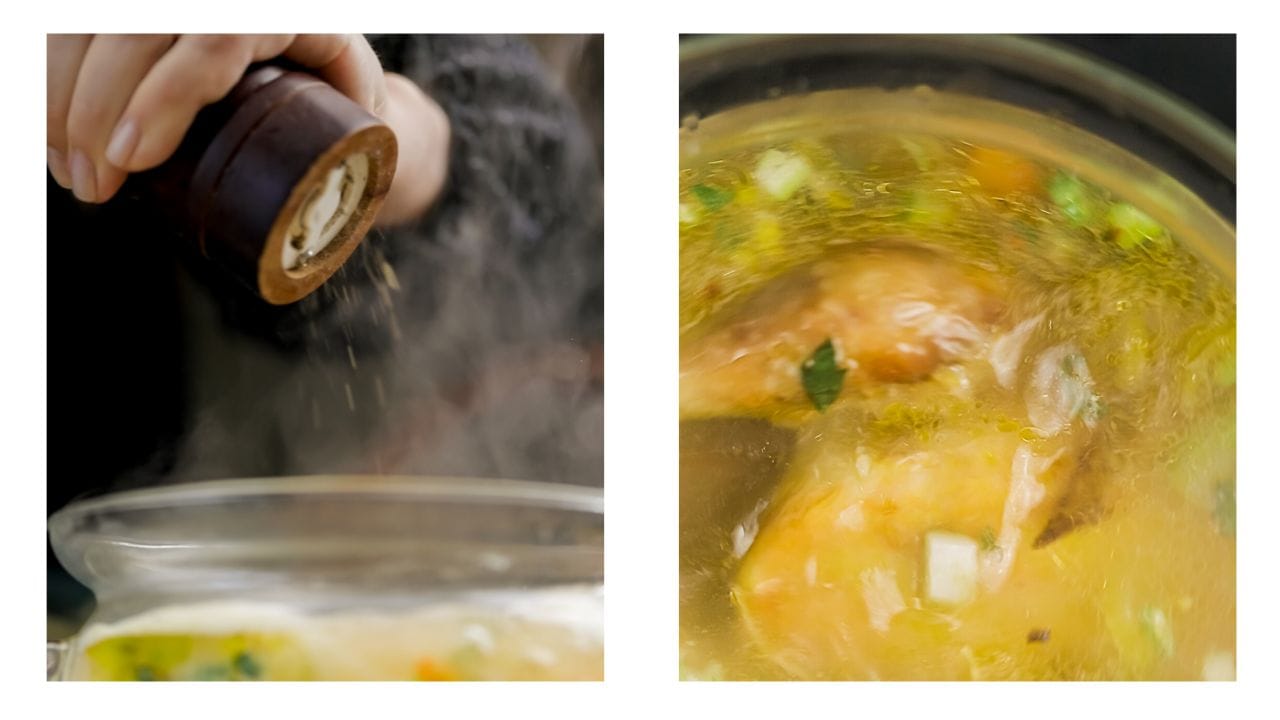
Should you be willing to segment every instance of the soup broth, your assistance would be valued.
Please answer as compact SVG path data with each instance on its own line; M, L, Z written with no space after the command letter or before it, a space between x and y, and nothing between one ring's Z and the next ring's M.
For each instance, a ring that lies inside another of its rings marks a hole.
M74 680L382 680L462 681L473 680L600 680L603 674L602 602L599 589L583 587L513 593L490 593L403 610L374 610L309 613L287 605L258 602L214 602L158 608L118 622L90 626L79 641L80 655L71 667Z
M1175 182L1105 142L1050 119L993 103L927 92L840 91L735 110L683 130L680 190L681 456L681 655L684 678L695 679L1224 679L1235 676L1235 314L1233 230Z

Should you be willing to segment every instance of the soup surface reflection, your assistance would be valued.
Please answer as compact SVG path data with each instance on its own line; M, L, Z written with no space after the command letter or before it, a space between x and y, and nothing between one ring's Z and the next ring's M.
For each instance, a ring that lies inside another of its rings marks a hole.
M1181 237L1138 200L1138 185L1100 184L1047 159L1053 154L974 139L961 130L920 133L909 123L839 121L815 114L766 131L712 139L703 128L683 131L681 185L681 659L688 679L1228 679L1235 676L1235 304L1233 272L1213 265L1197 248L1234 239Z

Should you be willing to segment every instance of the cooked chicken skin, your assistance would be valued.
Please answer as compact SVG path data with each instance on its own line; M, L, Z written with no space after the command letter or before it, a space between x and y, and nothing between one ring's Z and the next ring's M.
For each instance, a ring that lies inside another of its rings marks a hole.
M884 246L848 252L798 270L775 281L712 321L711 331L681 343L681 417L724 415L772 408L804 400L800 366L829 337L837 351L837 362L847 369L845 387L868 382L910 382L929 376L939 365L961 357L982 344L1004 304L994 281L980 270L942 262L933 253L908 246Z

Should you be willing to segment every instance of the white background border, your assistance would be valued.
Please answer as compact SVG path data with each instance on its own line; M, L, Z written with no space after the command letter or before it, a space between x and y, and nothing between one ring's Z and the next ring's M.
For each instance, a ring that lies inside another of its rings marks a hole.
M1278 636L1276 512L1280 509L1273 432L1279 359L1276 324L1280 234L1273 219L1277 181L1274 38L1263 30L1263 15L1231 15L1231 2L1193 5L1210 19L1163 4L1156 10L1117 2L1023 3L734 3L375 2L290 2L136 3L50 1L6 4L4 134L10 171L0 176L5 212L6 274L0 286L6 387L0 435L10 463L2 521L6 551L3 642L4 716L105 717L350 717L357 714L398 716L633 717L665 712L681 717L1031 717L1251 717L1273 713ZM1239 261L1239 537L1238 682L1233 684L715 684L677 683L677 218L677 50L680 31L905 32L1239 32ZM600 32L606 33L606 681L602 684L502 684L126 685L46 683L39 673L38 645L43 637L47 382L46 297L59 289L56 263L73 261L76 238L46 239L43 110L44 32L53 31L205 31Z

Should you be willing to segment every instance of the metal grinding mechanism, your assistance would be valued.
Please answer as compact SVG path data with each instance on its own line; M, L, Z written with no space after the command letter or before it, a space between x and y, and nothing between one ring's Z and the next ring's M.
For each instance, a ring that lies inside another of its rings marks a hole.
M223 266L270 303L281 305L298 301L322 285L349 257L369 229L391 185L397 161L397 140L389 127L328 84L312 76L265 65L250 71L225 99L201 111L175 155L162 166L136 177L146 193L171 213L202 255Z

